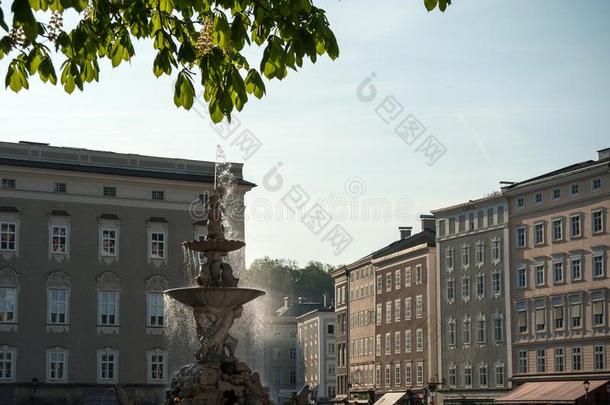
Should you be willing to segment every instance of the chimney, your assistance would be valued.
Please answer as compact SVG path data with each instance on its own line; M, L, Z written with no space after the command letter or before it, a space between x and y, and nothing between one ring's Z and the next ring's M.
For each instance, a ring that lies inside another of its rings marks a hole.
M597 151L598 155L598 160L601 160L610 158L610 148L606 148Z
M289 296L285 296L284 299L284 308L288 308L290 305L290 298Z
M328 298L327 293L324 293L323 296L323 307L326 308L327 306L327 300Z
M434 215L421 215L420 217L421 221L421 225L422 231L427 229L432 231L436 231L436 226L435 219Z
M400 237L401 239L405 239L411 236L412 231L412 227L410 226L401 226L403 227L399 227Z

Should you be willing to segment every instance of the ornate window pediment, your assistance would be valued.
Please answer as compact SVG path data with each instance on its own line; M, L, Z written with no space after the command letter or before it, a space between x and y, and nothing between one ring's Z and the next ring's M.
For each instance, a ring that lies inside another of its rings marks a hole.
M60 270L56 270L51 272L46 276L47 282L47 288L64 288L68 289L71 288L71 276L64 272Z
M168 284L168 280L164 276L156 274L158 275L153 275L147 278L145 288L147 292L161 292L167 289Z
M121 290L120 282L120 278L113 272L107 271L97 276L97 286L98 290L119 291Z
M9 267L5 267L0 270L0 287L20 287L20 275L11 268Z

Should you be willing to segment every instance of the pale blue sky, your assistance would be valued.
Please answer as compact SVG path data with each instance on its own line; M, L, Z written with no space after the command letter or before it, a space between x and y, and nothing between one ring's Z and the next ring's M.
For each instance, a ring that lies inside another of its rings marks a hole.
M565 0L551 2L474 0L457 2L444 14L426 12L421 0L387 1L373 9L370 2L345 0L317 2L326 8L341 49L341 57L333 63L325 59L268 86L264 100L252 99L238 119L262 141L262 147L245 163L246 178L261 185L247 195L247 261L264 255L293 258L303 262L314 259L336 264L349 262L396 239L398 225L413 225L419 230L418 214L477 197L497 188L499 180L520 180L578 161L596 158L595 150L610 146L606 119L610 110L610 1L577 2ZM113 71L105 64L100 83L91 86L82 94L66 95L62 89L33 83L30 91L17 94L0 89L1 140L34 140L58 145L176 157L212 160L216 143L223 145L230 160L242 160L239 150L222 140L198 114L173 107L170 78L155 79L151 72L153 55L147 46L138 46L135 60ZM316 237L302 223L273 215L267 219L252 215L252 207L282 207L281 198L296 183L315 199L342 199L351 207L382 198L404 212L391 212L388 219L335 214L331 224L341 224L353 237L353 241L340 255L334 255L330 244L319 241L327 229ZM383 97L392 95L404 106L404 114L412 113L428 128L425 135L434 134L447 148L446 154L431 168L424 155L402 141L375 113L374 108ZM373 71L378 99L365 104L356 97L356 87ZM264 176L279 160L285 187L275 193L262 186ZM345 183L354 177L365 184L364 192L354 199L346 195ZM8 62L2 60L0 70L4 76Z

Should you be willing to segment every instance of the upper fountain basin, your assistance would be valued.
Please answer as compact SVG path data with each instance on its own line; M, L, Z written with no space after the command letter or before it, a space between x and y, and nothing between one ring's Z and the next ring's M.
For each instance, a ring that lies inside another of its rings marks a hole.
M208 240L196 240L184 242L183 245L189 249L194 251L201 252L228 252L237 250L246 245L243 241L235 240L213 239Z
M261 290L247 288L229 287L182 287L165 290L164 293L181 303L190 307L231 308L241 306L265 294L265 292Z

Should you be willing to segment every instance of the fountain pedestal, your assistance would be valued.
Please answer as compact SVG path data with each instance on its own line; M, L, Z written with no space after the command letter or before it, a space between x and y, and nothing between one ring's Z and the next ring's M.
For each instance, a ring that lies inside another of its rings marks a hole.
M208 235L204 241L184 242L185 249L203 253L206 259L196 279L198 286L177 288L166 290L166 294L181 303L192 308L200 345L195 356L196 362L183 366L172 379L167 394L167 405L212 405L231 404L264 405L270 404L268 395L261 384L259 374L251 371L247 364L240 361L234 356L238 341L229 333L235 319L241 316L245 304L263 295L264 291L254 289L237 287L239 279L234 277L232 269L223 259L227 252L242 248L245 244L240 241L224 240L219 198L215 194L209 198L208 221Z

